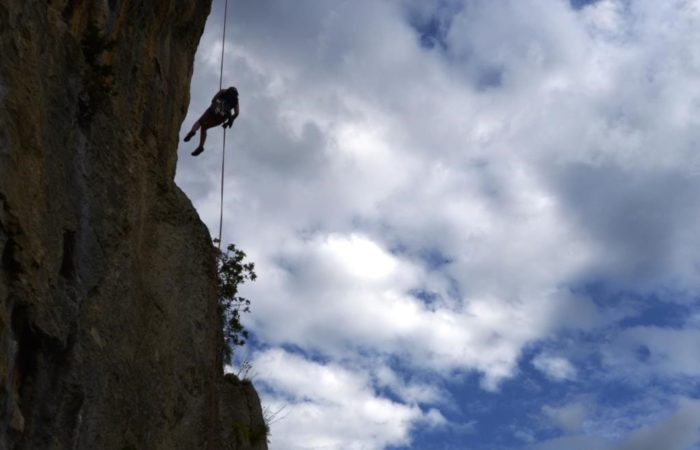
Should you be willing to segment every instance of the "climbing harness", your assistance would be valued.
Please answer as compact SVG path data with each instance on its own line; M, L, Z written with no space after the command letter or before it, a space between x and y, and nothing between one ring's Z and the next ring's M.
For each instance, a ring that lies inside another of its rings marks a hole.
M215 115L222 117L226 117L227 115L228 109L227 111L226 104L221 100L216 100L212 106L212 109Z
M218 249L221 249L223 218L224 192L225 170L226 139L226 129L224 126L223 131L222 158L221 168L220 207L220 213L218 235ZM221 91L223 87L223 74L225 50L228 9L228 0L225 0L224 20L223 27L222 46L221 57L220 76L219 91Z

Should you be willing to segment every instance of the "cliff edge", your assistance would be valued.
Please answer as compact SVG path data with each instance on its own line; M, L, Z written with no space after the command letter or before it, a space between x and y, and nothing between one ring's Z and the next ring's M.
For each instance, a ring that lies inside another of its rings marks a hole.
M0 8L0 449L264 449L266 438L259 400L251 384L224 377L221 368L222 343L214 257L210 237L188 199L174 184L178 130L187 110L193 59L210 7L211 0L2 0Z

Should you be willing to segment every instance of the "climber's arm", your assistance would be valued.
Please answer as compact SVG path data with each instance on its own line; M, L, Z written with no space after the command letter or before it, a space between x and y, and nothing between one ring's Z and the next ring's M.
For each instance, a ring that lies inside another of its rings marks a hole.
M237 100L233 107L234 113L231 119L230 120L232 123L238 116L240 111L239 110L239 104Z
M238 117L239 113L239 106L238 102L236 102L233 107L234 112L232 116L229 111L228 115L229 114L227 122L224 123L224 127L231 127L235 119Z

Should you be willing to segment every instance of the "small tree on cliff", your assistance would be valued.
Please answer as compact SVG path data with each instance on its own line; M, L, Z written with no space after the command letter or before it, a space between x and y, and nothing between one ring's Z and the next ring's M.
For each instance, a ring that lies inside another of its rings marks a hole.
M224 341L224 361L230 363L233 355L233 351L236 346L244 346L248 337L248 332L240 322L240 314L250 312L250 300L238 295L239 286L248 281L255 281L257 277L254 271L254 262L244 262L247 254L236 248L234 244L230 244L225 251L218 250L217 264L219 287L219 303L222 313Z

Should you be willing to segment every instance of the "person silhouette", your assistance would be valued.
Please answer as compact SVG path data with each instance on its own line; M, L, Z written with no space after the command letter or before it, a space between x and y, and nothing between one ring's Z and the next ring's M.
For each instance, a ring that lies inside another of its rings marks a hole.
M234 86L229 88L220 90L213 98L210 106L194 124L192 128L183 140L187 143L200 129L200 140L199 145L191 154L196 157L204 151L204 145L207 135L206 131L210 128L217 126L223 123L224 128L230 128L235 120L238 116L240 111L238 96L238 91ZM233 110L233 115L230 111Z

